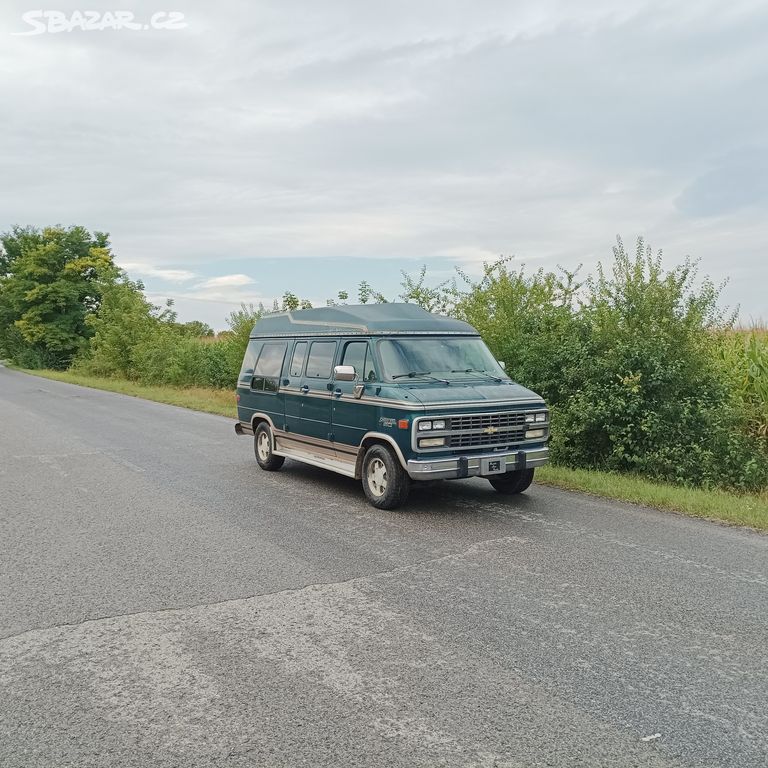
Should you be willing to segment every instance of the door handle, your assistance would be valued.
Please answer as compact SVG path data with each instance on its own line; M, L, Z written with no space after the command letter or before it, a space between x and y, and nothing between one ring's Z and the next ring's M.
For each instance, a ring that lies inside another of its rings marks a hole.
M342 390L340 388L336 388L333 393L336 398L340 398L342 394Z
M304 394L307 394L309 391L309 386L305 384L306 385L304 385L300 387L300 391Z

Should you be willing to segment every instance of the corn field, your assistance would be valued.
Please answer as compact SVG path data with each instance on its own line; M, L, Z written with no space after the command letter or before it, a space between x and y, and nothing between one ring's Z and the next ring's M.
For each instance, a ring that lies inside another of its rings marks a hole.
M750 432L768 443L768 329L763 325L756 325L750 328L734 330L722 339L721 354L727 371L731 377L736 391L744 406Z

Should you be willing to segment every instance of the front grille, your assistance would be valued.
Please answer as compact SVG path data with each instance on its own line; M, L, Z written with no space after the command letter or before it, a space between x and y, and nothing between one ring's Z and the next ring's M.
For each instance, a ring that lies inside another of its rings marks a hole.
M500 412L421 417L415 420L412 440L413 450L431 452L450 450L456 451L483 450L502 450L530 440L526 440L526 432L532 428L543 429L548 432L549 420L533 422L533 413L547 412L544 408L535 406L527 411L515 410ZM445 429L435 429L419 430L418 426L423 421L432 422L445 420ZM431 447L421 447L419 443L430 438L445 438L445 445ZM547 434L539 439L546 440Z
M525 414L521 412L508 412L492 414L478 414L459 416L455 416L450 419L450 433L448 437L447 448L468 448L507 444L523 440L526 430Z
M452 416L450 419L450 431L479 430L491 428L500 429L521 428L525 428L525 413L521 412L506 412L504 413L480 414L474 414L458 416Z

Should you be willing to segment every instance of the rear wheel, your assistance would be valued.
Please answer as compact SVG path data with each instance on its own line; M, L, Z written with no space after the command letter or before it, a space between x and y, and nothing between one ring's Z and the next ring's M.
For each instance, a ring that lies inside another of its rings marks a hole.
M366 453L363 461L362 474L362 483L368 501L374 506L381 509L393 509L401 505L406 501L410 488L410 478L391 451L382 445L374 445Z
M255 454L257 462L261 468L267 471L274 471L280 469L284 463L285 459L281 456L276 456L273 452L273 443L271 430L268 424L263 422L256 428L254 443Z
M503 474L491 476L487 478L496 491L507 495L518 494L526 490L532 483L534 476L534 469L526 469L507 472Z

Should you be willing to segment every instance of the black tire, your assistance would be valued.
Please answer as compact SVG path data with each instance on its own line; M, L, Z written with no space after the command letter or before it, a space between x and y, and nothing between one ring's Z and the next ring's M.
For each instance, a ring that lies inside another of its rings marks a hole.
M503 494L509 495L521 493L527 489L533 481L534 475L534 469L528 469L524 470L516 470L493 476L487 478L495 490Z
M368 501L376 508L390 510L401 506L407 499L410 489L410 478L391 451L382 445L374 445L367 452L363 460L362 473L362 485Z
M254 433L254 449L257 462L262 469L268 471L274 471L278 470L284 465L285 457L275 455L273 452L273 440L271 430L267 423L261 422Z

